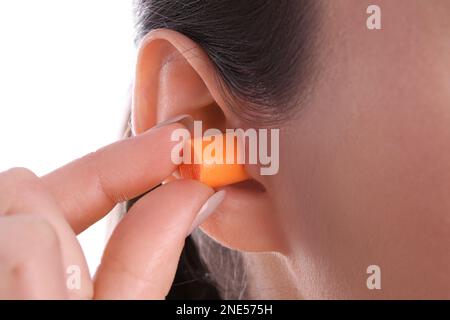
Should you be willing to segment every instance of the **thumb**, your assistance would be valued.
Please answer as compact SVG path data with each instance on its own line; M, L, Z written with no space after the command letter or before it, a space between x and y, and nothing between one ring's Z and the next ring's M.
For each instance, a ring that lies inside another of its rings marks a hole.
M95 299L164 299L168 293L172 284L186 236L208 216L216 209L224 197L224 192L215 193L210 187L193 180L177 180L164 185L147 194L136 202L114 231L108 243L95 279Z

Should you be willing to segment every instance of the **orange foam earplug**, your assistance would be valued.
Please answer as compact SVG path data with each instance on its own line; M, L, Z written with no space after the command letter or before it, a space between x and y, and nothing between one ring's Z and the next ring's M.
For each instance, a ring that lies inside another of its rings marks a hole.
M189 140L187 147L191 149L191 159L190 163L182 163L179 167L180 177L185 178L194 179L206 184L213 188L221 187L250 179L243 165L237 162L238 148L237 138L234 136L230 139L226 139L226 135L218 135L213 137L210 141L206 141L202 138L196 138ZM223 148L209 148L205 153L205 149L212 143L212 139L222 139L222 144ZM226 163L226 157L231 151L234 156L232 163ZM234 143L226 143L227 140L233 140ZM221 158L221 162L213 161ZM195 163L196 161L200 163Z

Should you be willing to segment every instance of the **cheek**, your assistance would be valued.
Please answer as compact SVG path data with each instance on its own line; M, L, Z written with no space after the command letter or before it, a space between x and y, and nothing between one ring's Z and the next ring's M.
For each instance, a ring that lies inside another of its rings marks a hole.
M408 40L400 27L396 32L384 33L368 42L365 34L347 44L340 44L333 57L334 66L315 89L317 93L311 100L299 119L281 132L280 171L266 187L274 197L278 214L285 222L284 226L299 267L298 277L305 297L320 293L321 297L430 297L448 297L450 285L450 171L450 102L448 62L448 48L442 48L443 41L431 41L425 33L418 42L419 30ZM367 266L380 265L383 276L383 290L381 294L366 289ZM347 46L367 49L348 51L339 49Z
M356 104L358 109L350 108L343 104L333 110L307 114L294 129L287 129L282 134L280 150L281 156L280 172L270 183L267 190L275 196L278 214L284 218L286 233L290 235L293 251L298 253L301 267L321 276L313 281L322 285L325 295L331 283L340 283L339 295L356 296L369 296L373 294L366 289L366 268L374 263L383 269L383 282L390 289L383 292L387 295L420 296L426 289L432 287L435 295L448 293L450 262L449 248L450 236L450 116L445 97L440 100L422 95L417 95L408 99L385 95L376 106L360 99ZM300 279L306 286L313 278L304 279L300 275ZM422 274L428 274L425 281Z

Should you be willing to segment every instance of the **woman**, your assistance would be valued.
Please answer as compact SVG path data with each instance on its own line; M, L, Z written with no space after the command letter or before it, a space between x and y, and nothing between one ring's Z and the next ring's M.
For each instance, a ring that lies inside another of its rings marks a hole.
M158 1L136 1L139 48L134 86L131 122L134 136L98 151L40 178L25 169L13 169L0 175L0 204L1 298L164 298L170 293L177 296L176 286L170 291L186 235L200 225L205 234L194 232L197 248L221 297L333 299L450 298L450 87L450 4L447 0L421 1L377 1L378 12L366 13L372 2L356 0L318 1L311 0L293 1ZM245 165L253 181L214 190L199 182L185 179L170 182L146 193L176 169L169 156L175 143L170 138L171 132L188 124L190 118L181 116L188 113L207 128L280 128L280 161L278 174L260 176L260 165ZM94 281L90 279L75 235L106 214L117 203L143 194L113 231ZM82 276L80 285L65 276L69 274ZM381 28L369 28L368 19L376 19ZM220 250L208 248L220 244Z

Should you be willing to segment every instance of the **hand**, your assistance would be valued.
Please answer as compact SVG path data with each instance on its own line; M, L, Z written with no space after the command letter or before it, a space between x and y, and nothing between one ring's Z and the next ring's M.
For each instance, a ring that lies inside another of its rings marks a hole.
M146 192L172 173L176 168L170 159L170 152L175 143L170 141L171 131L182 125L176 123L152 129L141 135L112 144L73 162L42 177L38 177L27 169L17 168L0 173L0 299L88 299L92 298L109 299L121 298L130 299L164 299L170 289L184 242L192 227L198 225L205 216L205 210L195 219L203 204L215 193L211 188L192 180L178 180L165 184L140 198L125 216L114 231L109 241L94 280L90 278L85 259L75 236L107 214L117 203L137 196ZM72 265L80 269L80 289L70 289L66 284L67 269ZM214 203L223 198L223 194L216 194Z

